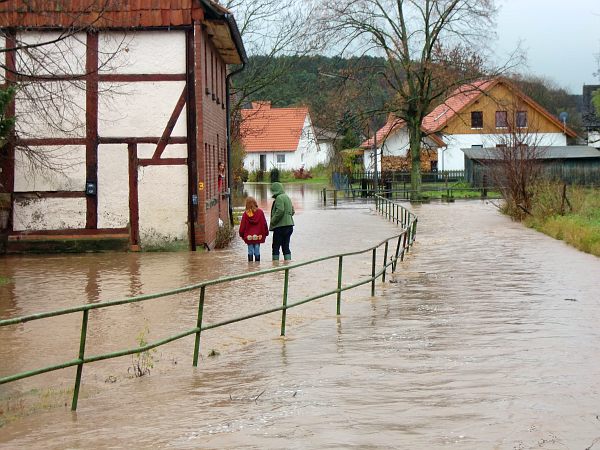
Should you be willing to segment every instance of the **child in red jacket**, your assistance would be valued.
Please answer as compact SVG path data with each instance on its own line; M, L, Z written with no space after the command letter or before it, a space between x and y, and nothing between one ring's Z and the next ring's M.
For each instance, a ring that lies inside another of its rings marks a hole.
M256 200L252 197L246 198L246 209L242 216L239 231L240 236L248 246L248 261L260 261L260 244L264 243L269 232L264 213L258 206Z

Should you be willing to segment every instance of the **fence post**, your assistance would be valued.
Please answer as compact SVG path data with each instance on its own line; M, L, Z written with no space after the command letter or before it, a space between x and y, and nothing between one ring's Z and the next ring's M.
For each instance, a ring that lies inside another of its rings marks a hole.
M337 206L337 190L334 190L333 193L333 200L334 206Z
M81 328L80 346L78 355L78 359L80 362L77 366L76 378L73 395L71 410L74 411L77 409L78 397L80 389L81 380L83 365L83 360L85 352L86 339L89 310L87 309L83 311L82 325Z
M399 251L401 242L403 235L399 235L395 253L394 262L392 265L392 273L394 273L396 269L398 257L399 257Z
M409 233L408 229L405 229L404 232L402 240L402 250L400 259L403 261L407 247L408 233Z
M281 336L285 336L285 326L286 322L287 304L288 290L289 278L289 269L285 269L284 283L283 294L283 308L282 312L281 331Z
M341 296L342 278L343 260L343 256L339 256L338 275L337 290L338 288L337 297L337 315L340 315L341 311Z
M198 330L195 336L195 344L193 358L193 367L197 367L199 352L200 345L201 329L203 317L203 312L205 293L205 286L201 286L200 296L198 308L197 319L197 324L196 326Z
M389 241L386 241L384 249L383 268L382 282L385 282L386 277L387 265L387 259L388 251Z
M411 245L414 243L417 229L417 220L416 217L413 223L413 231L411 235Z
M327 189L325 188L323 188L323 205L326 206L327 202Z
M376 260L376 248L374 248L372 252L372 272L371 291L371 296L375 296L375 280Z

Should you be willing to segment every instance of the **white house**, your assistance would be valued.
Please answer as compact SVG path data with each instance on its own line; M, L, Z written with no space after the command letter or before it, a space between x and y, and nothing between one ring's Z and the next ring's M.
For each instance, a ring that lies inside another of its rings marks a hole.
M307 107L273 108L270 102L252 102L252 109L243 109L241 129L242 141L246 154L243 166L250 171L262 170L267 171L276 168L283 170L293 170L304 168L308 170L319 164L328 162L329 153L320 147L315 134Z
M410 166L409 147L409 137L405 122L391 114L390 114L384 126L377 131L375 138L371 138L363 142L360 147L364 149L363 158L364 166L366 170L374 170L374 154L373 147L377 146L377 164L378 170L407 170ZM437 169L436 161L437 161L436 152L437 148L445 146L444 142L436 135L432 134L425 137L422 142L422 169L428 171Z

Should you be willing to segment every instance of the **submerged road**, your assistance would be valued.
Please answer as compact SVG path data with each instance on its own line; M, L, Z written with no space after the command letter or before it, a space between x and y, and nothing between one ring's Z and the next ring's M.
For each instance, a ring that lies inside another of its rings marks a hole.
M524 449L528 448L579 449L600 447L599 278L600 260L505 219L490 203L473 201L412 207L419 218L417 244L388 284L378 283L376 297L370 297L368 285L344 295L341 317L336 317L334 296L288 311L287 337L278 337L279 315L271 315L203 334L203 359L198 369L191 368L192 340L178 341L159 350L151 376L140 378L127 377L128 357L84 367L84 392L76 414L63 407L39 410L0 427L0 448L383 448ZM48 301L59 306L116 298L124 292L150 292L241 270L256 270L244 261L244 248L239 242L226 251L208 254L116 255L84 255L74 263L55 256L45 263L29 258L12 260L14 282L8 303L4 286L0 303L1 317L49 309ZM337 209L320 210L316 196L305 192L305 196L295 198L299 211L291 246L296 260L348 250L365 248L398 230L364 206L347 204ZM153 338L161 337L195 312L194 298L182 296L173 300L96 315L90 342L97 352L135 342L140 318L145 318ZM0 333L1 374L46 362L55 340L64 348L69 338L76 336L79 317L71 323L56 323L58 330L31 329ZM211 316L217 319L280 302L280 280L274 277L259 285L235 285L213 293ZM0 395L14 395L47 385L71 387L74 371L67 370L0 389ZM293 278L298 296L332 287L335 268L326 267ZM369 273L370 261L357 260L350 264L344 282ZM71 265L72 271L55 282L48 282L50 267ZM77 345L75 341L64 355L72 357ZM28 346L41 337L37 350ZM45 298L34 295L44 287ZM209 358L210 349L220 354Z

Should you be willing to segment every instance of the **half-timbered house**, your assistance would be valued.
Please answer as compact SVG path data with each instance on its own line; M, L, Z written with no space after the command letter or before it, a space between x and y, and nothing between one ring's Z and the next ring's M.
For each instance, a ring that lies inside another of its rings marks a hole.
M219 181L218 162L228 163L228 66L246 63L246 55L237 26L230 12L211 0L82 0L74 1L10 0L0 3L0 25L3 35L2 75L5 85L15 84L19 89L8 112L16 117L15 134L1 154L0 195L10 199L10 215L5 227L8 252L57 250L134 249L158 247L187 246L191 249L214 246L220 221L229 222L228 176Z

